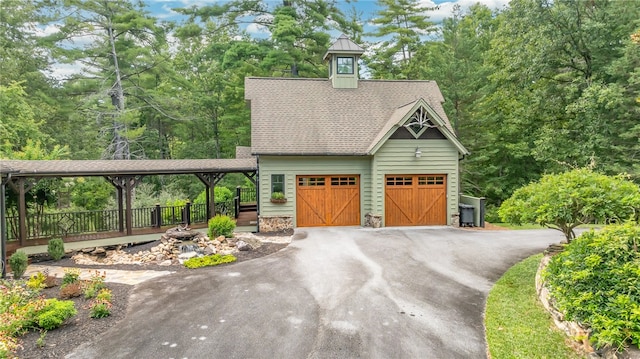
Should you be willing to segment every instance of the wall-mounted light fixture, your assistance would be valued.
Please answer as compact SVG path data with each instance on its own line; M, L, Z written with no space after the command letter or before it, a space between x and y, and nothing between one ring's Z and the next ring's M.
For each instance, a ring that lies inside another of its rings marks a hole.
M422 153L420 149L417 146L415 152L415 157L418 158L420 158Z

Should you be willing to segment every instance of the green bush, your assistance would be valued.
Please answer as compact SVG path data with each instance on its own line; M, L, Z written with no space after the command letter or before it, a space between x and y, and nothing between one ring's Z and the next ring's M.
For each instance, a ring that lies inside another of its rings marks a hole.
M110 309L113 305L107 300L97 299L92 302L90 309L90 318L102 318L106 317L110 315Z
M64 255L65 251L64 244L63 240L59 238L55 238L48 241L48 253L51 258L55 261L59 261Z
M18 279L22 277L26 270L28 265L28 257L26 253L18 251L10 256L9 260L9 264L13 272L14 279Z
M214 189L214 196L216 203L226 202L233 199L234 195L233 191L226 187L220 186L215 186ZM206 204L206 191L202 191L195 199L193 202L195 204Z
M197 268L209 266L213 266L226 263L230 263L236 261L236 257L232 255L225 255L216 254L202 257L194 257L189 259L184 262L185 267L190 268Z
M640 212L640 188L623 175L609 176L594 172L589 169L584 168L573 170L559 174L551 174L543 176L538 182L533 182L515 191L510 198L503 202L499 210L499 215L504 222L515 224L531 223L562 231L568 243L575 238L574 228L581 224L593 223L597 221L603 223L614 220L618 221L622 220L635 219Z
M42 311L39 312L37 316L37 322L39 327L46 330L54 329L58 327L67 319L77 314L73 301L60 301L56 299L47 299L46 304Z
M224 215L217 215L210 219L208 223L208 235L211 239L215 238L219 236L232 237L234 228L236 227L236 222L228 216Z
M567 318L590 326L593 331L590 340L598 347L609 345L619 348L629 344L640 345L640 226L632 222L623 224L606 226L600 231L593 230L586 232L566 246L565 251L554 256L543 274L548 284L550 293L558 308L565 313Z

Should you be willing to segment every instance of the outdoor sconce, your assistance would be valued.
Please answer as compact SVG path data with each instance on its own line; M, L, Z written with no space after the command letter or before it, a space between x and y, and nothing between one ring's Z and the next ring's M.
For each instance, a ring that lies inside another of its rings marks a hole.
M420 149L417 147L415 151L415 156L416 158L420 158L422 153Z

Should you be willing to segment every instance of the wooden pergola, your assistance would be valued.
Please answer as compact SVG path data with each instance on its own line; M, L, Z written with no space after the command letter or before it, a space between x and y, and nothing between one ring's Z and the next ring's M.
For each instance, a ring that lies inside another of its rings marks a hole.
M26 221L27 211L25 194L40 180L46 178L79 177L103 177L116 188L118 201L119 231L128 235L132 235L132 191L143 177L151 175L167 175L194 174L206 187L206 194L207 212L210 217L214 215L215 208L214 187L228 173L242 173L255 184L257 173L257 161L255 157L245 156L245 158L227 159L191 159L169 160L12 160L0 160L0 227L2 239L2 263L5 264L7 237L5 215L6 214L5 191L8 184L18 195L19 235L21 246L25 245L25 241L27 237L27 228Z

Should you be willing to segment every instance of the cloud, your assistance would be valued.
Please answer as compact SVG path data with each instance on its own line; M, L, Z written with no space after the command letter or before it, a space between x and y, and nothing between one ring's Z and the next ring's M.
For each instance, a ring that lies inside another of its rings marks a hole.
M155 17L162 20L163 19L168 19L177 16L179 16L179 13L173 10L172 7L164 3L161 7L162 10L165 11L164 13L158 12L154 14Z
M252 34L270 34L270 33L269 29L265 26L255 23L250 23L246 28L246 32Z

